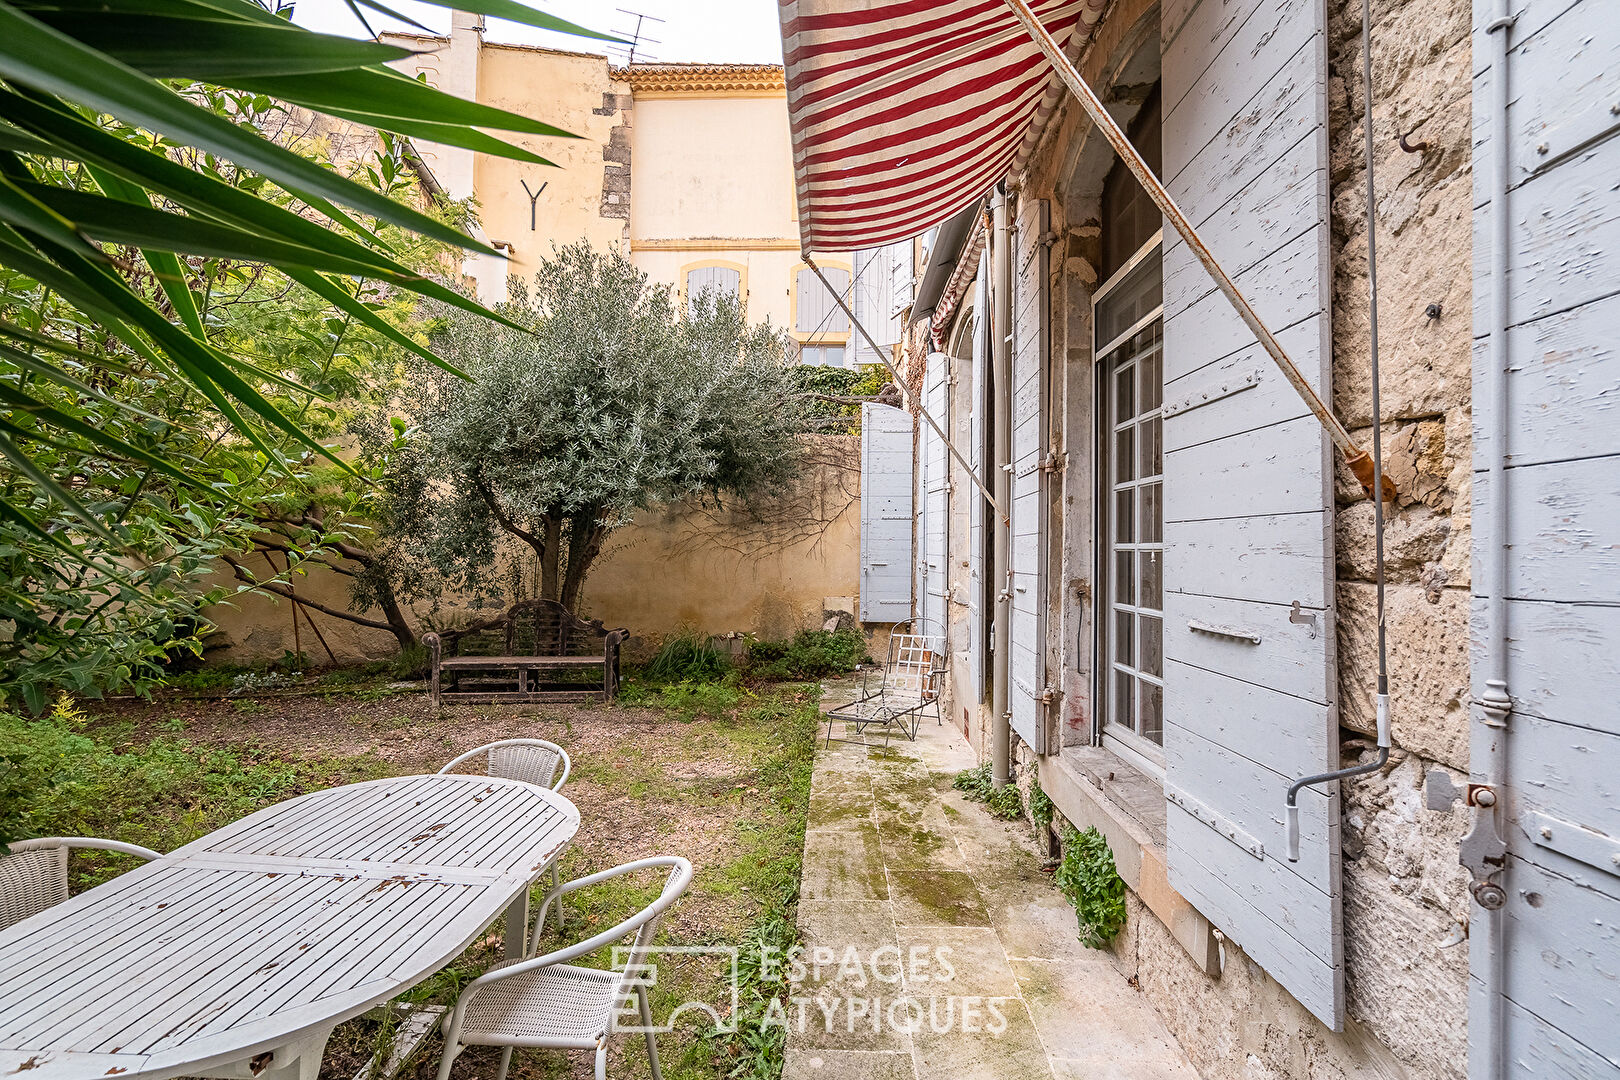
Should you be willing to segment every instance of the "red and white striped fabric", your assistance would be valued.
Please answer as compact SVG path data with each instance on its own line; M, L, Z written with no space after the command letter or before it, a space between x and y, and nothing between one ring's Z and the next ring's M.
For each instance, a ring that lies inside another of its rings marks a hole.
M824 252L866 249L908 239L943 221L989 189L1017 161L1043 109L1051 109L1049 65L1002 0L781 0L780 9L802 249ZM1037 16L1067 51L1083 9L1095 19L1096 0L1032 0Z

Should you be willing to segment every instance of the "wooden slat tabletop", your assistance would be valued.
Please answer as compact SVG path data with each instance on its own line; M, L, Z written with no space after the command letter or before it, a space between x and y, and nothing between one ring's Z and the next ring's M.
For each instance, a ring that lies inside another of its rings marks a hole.
M330 1027L410 988L454 958L550 865L579 828L578 810L561 795L519 782L478 776L434 775L393 778L316 792L266 809L0 932L0 1077L25 1072L31 1080L77 1077L188 1075L249 1057Z

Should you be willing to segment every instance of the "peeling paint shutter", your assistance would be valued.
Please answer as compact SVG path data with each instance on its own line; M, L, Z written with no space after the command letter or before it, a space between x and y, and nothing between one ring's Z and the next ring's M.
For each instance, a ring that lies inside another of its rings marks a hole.
M919 532L921 550L919 554L917 596L919 601L918 614L928 633L944 635L947 630L948 580L947 574L949 462L944 442L925 421L919 421L920 492L923 504ZM925 368L923 401L925 410L943 428L949 431L949 359L944 353L928 354Z
M1332 615L1332 470L1327 437L1178 237L1167 229L1164 261L1165 749L1170 883L1325 1024L1338 1031L1344 1014L1337 785L1303 791L1301 861L1286 861L1284 799L1291 779L1339 766ZM1164 170L1171 192L1321 396L1330 394L1329 249L1324 11L1320 0L1233 0L1218 4L1167 4L1163 25Z
M967 568L968 637L964 679L958 693L959 700L971 709L983 700L987 629L984 596L986 570L984 562L985 524L985 500L978 487L970 483L961 493L969 505ZM985 469L986 347L985 260L981 260L980 270L976 280L974 309L976 322L971 345L969 420L969 460L983 481L988 479Z
M909 412L889 406L867 403L862 405L861 552L860 617L863 622L898 622L911 617L912 484L913 424Z
M1498 442L1492 351L1487 337L1476 342L1474 376L1473 583L1472 668L1474 780L1484 781L1485 746L1505 738L1506 898L1500 951L1505 1001L1492 1003L1483 980L1491 961L1477 933L1471 951L1470 1034L1487 1029L1493 1004L1500 1008L1507 1076L1620 1078L1620 1042L1615 961L1620 949L1620 734L1620 575L1614 571L1620 543L1620 430L1616 409L1620 373L1620 215L1614 187L1620 161L1620 49L1612 3L1529 1L1518 4L1508 40L1508 326L1506 446ZM1493 149L1502 133L1494 109L1493 4L1475 2L1475 266L1492 263ZM1505 542L1507 549L1507 681L1513 709L1505 731L1488 727L1481 705L1491 673L1488 549ZM1482 271L1474 282L1475 326L1491 327L1492 278ZM1497 490L1487 468L1496 454L1505 454L1505 492ZM1506 497L1509 534L1493 536L1496 499ZM1471 1075L1487 1075L1477 1059Z
M1047 231L1048 207L1045 201L1032 200L1019 203L1014 246L1013 340L1010 389L1013 396L1011 443L1012 477L1010 566L1012 590L1009 666L1009 701L1012 727L1038 753L1045 753L1045 726L1040 701L1044 679L1044 613L1043 552L1045 537L1044 459L1047 452L1045 429L1047 314L1046 247L1041 240Z

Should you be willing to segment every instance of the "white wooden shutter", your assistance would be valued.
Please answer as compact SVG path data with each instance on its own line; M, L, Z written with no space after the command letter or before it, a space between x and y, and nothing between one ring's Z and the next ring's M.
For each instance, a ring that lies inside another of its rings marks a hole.
M1512 1077L1620 1078L1620 1031L1615 972L1620 922L1620 629L1620 429L1614 405L1620 380L1620 230L1615 188L1620 161L1620 44L1612 2L1529 0L1512 6L1518 18L1511 28L1489 31L1494 4L1474 4L1475 41L1509 35L1506 75L1483 43L1474 53L1475 190L1494 200L1492 152L1505 135L1510 166L1505 444L1499 441L1490 343L1479 342L1474 371L1473 577L1473 747L1505 739L1503 810L1507 846L1501 943L1492 957L1477 932L1471 945L1470 1042L1481 1042L1496 1010ZM1506 543L1507 672L1513 711L1504 732L1480 708L1492 677L1489 548ZM1490 266L1492 204L1475 206L1476 266ZM1490 327L1493 278L1481 273L1474 280L1475 326ZM1494 112L1492 85L1505 76L1511 97L1504 123ZM1501 1001L1489 1000L1485 978L1492 964L1503 964ZM1494 535L1495 505L1506 498L1508 535ZM1497 454L1506 455L1502 490L1487 470ZM1473 781L1486 781L1486 763L1476 750Z
M796 276L796 306L795 331L807 334L822 334L849 331L849 320L812 269L802 268ZM850 278L849 271L837 268L822 268L831 287L848 298Z
M890 406L868 403L862 404L861 570L859 608L862 622L898 622L911 617L912 483L913 427L910 413Z
M1165 741L1169 876L1172 885L1322 1021L1338 1031L1344 1014L1338 792L1335 784L1303 791L1301 861L1286 861L1284 799L1291 779L1339 766L1332 610L1332 476L1328 439L1179 238L1167 228L1164 265ZM1324 11L1319 0L1227 0L1166 20L1163 62L1164 171L1173 195L1320 394L1330 397L1329 249Z
M972 710L982 701L987 632L984 593L986 569L984 563L985 521L985 501L978 487L974 484L963 492L969 506L967 569L968 643L964 677L960 686L958 698ZM975 326L973 331L970 375L969 422L969 460L983 481L990 479L985 467L986 343L985 263L982 259L975 285Z
M1045 725L1040 701L1044 680L1044 588L1043 575L1045 528L1044 474L1041 467L1047 451L1045 414L1047 319L1046 248L1042 240L1047 230L1048 205L1040 199L1019 202L1014 245L1013 340L1010 389L1014 399L1011 429L1012 476L1010 565L1012 593L1009 664L1009 702L1012 728L1039 754L1045 752Z
M919 486L923 503L919 533L921 549L918 562L918 612L927 633L943 635L947 632L948 574L949 460L944 442L925 421L919 424L921 480ZM925 409L939 426L949 431L949 356L936 352L928 355L925 367L923 400Z
M728 267L699 267L688 272L686 280L686 292L689 308L708 289L736 299L740 299L740 274L737 269Z
M891 300L891 314L897 321L905 308L909 307L914 299L915 275L912 253L912 243L908 241L892 246L893 255L890 264L891 276L890 296Z
M855 277L853 287L853 306L857 320L871 333L879 347L886 349L901 340L900 323L895 313L893 299L893 267L899 252L899 244L886 247L859 251L854 254ZM883 357L875 354L862 335L857 334L853 340L855 363L883 363Z

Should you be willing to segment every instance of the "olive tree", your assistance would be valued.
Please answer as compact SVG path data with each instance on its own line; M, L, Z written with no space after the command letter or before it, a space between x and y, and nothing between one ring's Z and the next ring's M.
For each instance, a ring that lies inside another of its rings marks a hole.
M445 329L432 342L441 357L472 375L470 382L424 367L424 396L418 418L425 437L425 460L437 495L419 504L438 567L461 587L481 596L537 594L575 608L586 576L609 536L641 511L690 499L746 498L780 489L798 476L805 400L789 360L788 339L768 323L750 325L734 299L706 292L678 314L668 285L654 284L622 254L597 252L581 241L553 252L527 284L513 280L510 299L498 312L521 329L447 310Z

